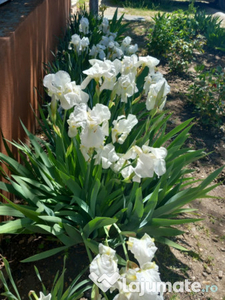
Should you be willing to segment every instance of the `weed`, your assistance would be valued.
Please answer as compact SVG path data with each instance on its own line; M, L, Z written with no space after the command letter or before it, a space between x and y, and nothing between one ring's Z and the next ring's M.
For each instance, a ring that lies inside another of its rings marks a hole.
M209 219L212 224L215 224L215 219L213 217L209 217L211 218Z
M196 81L189 87L189 100L192 105L194 105L195 110L200 116L200 120L202 124L207 125L211 125L219 127L223 122L223 118L225 110L225 104L224 100L225 94L225 74L224 70L220 65L216 68L210 69L209 71L205 71L205 67L202 65L196 67L197 77Z
M177 294L173 294L170 299L171 300L180 300L181 299L179 295Z
M199 232L200 231L202 230L208 238L210 236L210 232L208 228L207 228L203 225L202 224L198 224L197 226L196 224L196 228Z
M206 256L208 257L205 259L205 263L206 262L208 266L212 266L213 265L214 257L210 256Z
M171 71L179 73L187 70L190 62L193 58L193 53L195 49L201 52L204 43L204 39L198 34L197 25L195 20L192 16L195 11L191 4L188 11L179 10L171 14L162 14L158 13L154 18L155 24L154 28L150 30L148 47L150 52L155 56L156 53L167 60L169 64Z
M204 269L207 269L208 265L204 263L203 265Z
M192 0L192 2L189 6L187 11L181 10L174 11L172 14L165 13L161 14L161 13L156 14L154 18L155 24L154 28L150 30L148 48L151 54L160 56L165 59L172 71L178 73L187 71L189 64L194 58L194 51L202 52L205 45L211 48L217 49L225 51L225 29L221 27L221 22L218 17L209 16L208 17L204 11L197 11Z
M205 233L208 238L210 235L210 230L207 228L205 228Z
M211 16L213 15L208 15L203 11L199 10L195 15L195 19L198 24L199 31L206 37L208 47L213 48L219 49L223 51L225 51L225 40L225 29L221 26L222 20L219 20L219 17Z

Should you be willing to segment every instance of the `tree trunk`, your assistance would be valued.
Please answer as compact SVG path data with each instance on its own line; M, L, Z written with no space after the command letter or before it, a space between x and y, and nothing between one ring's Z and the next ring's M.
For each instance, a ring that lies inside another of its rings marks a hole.
M90 13L94 15L98 15L98 0L89 0L89 5Z

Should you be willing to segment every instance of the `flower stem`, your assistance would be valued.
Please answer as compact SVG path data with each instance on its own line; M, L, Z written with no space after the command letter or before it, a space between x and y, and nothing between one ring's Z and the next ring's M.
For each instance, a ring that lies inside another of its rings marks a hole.
M108 298L105 292L102 291L102 295L103 294L105 299L108 300Z
M109 246L108 242L109 234L107 227L108 226L104 226L104 230L106 235L105 242L106 246Z
M115 224L113 224L117 231L119 235L123 249L125 256L126 260L129 261L129 258L125 243L125 242L121 233L121 231L119 227L118 228L117 224L113 223Z
M81 233L82 238L84 243L87 254L90 262L91 263L93 259L89 248L86 242L87 241L85 237L84 238L83 233Z
M32 300L31 296L32 296L36 299L34 300L38 300L39 299L35 292L32 290L31 290L28 295L29 299Z
M64 133L66 120L67 110L65 110L64 113L63 118L62 131L62 137Z
M55 95L53 95L51 101L51 120L54 125L56 122L56 117L57 105L57 101L55 97Z

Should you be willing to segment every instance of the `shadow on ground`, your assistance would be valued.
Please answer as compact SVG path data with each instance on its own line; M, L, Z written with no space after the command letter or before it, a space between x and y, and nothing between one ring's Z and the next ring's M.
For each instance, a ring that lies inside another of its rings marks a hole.
M185 11L188 10L189 4L190 6L190 1L169 1L171 0L163 1L142 1L134 0L136 1L122 0L101 0L101 5L104 5L116 8L122 8L127 7L131 8L144 9L155 10L163 12L173 12L179 9L181 9ZM215 4L211 3L205 3L198 1L196 1L194 5L197 8L204 10L209 10L209 9L213 11L213 8L215 8Z

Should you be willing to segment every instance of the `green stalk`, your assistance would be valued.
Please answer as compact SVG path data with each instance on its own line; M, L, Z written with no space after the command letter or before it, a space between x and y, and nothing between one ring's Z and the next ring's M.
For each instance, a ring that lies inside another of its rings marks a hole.
M102 291L102 295L103 294L105 299L108 300L108 298L105 292Z
M66 120L67 110L65 110L64 113L63 119L63 123L62 126L63 124L62 129L62 134L61 132L62 136L62 138L64 133Z
M66 156L66 154L67 150L65 149L64 136L65 126L66 120L67 110L64 111L63 120L62 127L61 136L63 151ZM68 169L68 161L66 158L66 164Z
M125 242L122 235L121 236L121 231L119 227L118 228L117 224L113 223L115 224L113 224L119 235L123 249L125 256L127 261L129 261L129 258L125 243Z
M55 95L53 95L51 101L51 119L54 125L56 122L56 118L57 104L57 100L55 99Z
M104 230L106 235L105 242L106 245L109 246L108 242L109 234L109 233L106 226L104 226Z
M38 300L39 298L33 290L31 290L28 295L29 299L32 300L33 300L31 296L33 296L35 300Z
M89 188L89 181L90 173L91 165L90 167L91 163L89 162L87 162L87 169L85 179L84 185L84 189L86 192Z
M95 93L93 97L93 108L98 102L99 104L100 95L101 93L99 83L96 81Z
M86 240L84 236L83 237L83 232L81 232L81 234L85 247L87 254L90 262L90 264L93 260L90 250L87 245L86 242Z

